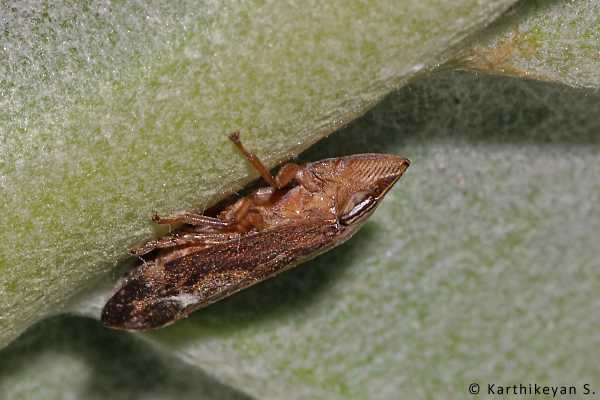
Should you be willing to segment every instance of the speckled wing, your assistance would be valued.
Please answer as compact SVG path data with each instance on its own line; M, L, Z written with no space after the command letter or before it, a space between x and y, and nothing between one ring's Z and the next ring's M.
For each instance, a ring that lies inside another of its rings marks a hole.
M343 226L334 221L310 219L299 223L287 224L256 233L242 235L237 239L218 244L169 262L159 269L154 260L135 267L127 273L103 309L101 319L104 325L125 330L143 330L157 328L171 323L197 309L207 305L317 255L349 238L359 228Z

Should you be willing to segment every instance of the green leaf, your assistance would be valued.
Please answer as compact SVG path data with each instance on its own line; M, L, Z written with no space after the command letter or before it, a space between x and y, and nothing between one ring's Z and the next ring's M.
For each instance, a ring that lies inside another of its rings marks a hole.
M434 75L402 87L363 117L300 155L303 161L370 151L397 154L411 159L412 165L366 226L349 242L316 259L195 313L163 330L134 335L104 329L97 321L61 316L35 325L0 352L0 398L456 398L470 396L467 386L477 382L484 393L488 384L573 386L580 394L597 376L599 318L595 312L599 281L599 93L536 81L456 72ZM70 311L95 317L124 264L117 271L101 275L125 257L127 247L157 234L148 216L200 209L245 182L245 175L251 172L225 138L228 131L241 127L249 146L272 166L290 154L296 154L319 136L348 121L392 87L377 81L360 89L374 74L393 76L397 85L428 71L437 63L464 57L459 43L480 21L490 21L499 3L486 3L493 12L485 18L458 21L459 3L445 3L443 12L419 14L417 2L405 18L428 15L430 20L412 20L423 29L385 39L386 23L374 24L369 37L384 44L381 55L342 83L326 66L343 61L339 45L317 54L335 58L336 63L321 63L304 49L300 62L291 49L278 67L286 66L297 82L314 63L322 73L294 93L305 93L312 84L322 89L294 98L293 88L281 86L277 97L264 88L272 64L253 58L256 85L244 85L234 73L256 49L240 40L237 67L219 64L229 72L213 81L213 91L200 92L195 63L182 64L180 59L194 55L226 54L230 31L207 27L237 27L242 37L304 38L293 33L294 19L260 14L283 5L244 3L247 15L236 13L228 3L193 5L206 21L184 44L163 20L177 21L171 6L148 5L143 13L98 9L89 14L110 25L121 42L107 34L86 36L109 48L86 63L83 51L73 53L83 61L69 69L66 56L61 68L49 69L68 82L70 91L52 90L51 73L46 80L34 80L43 68L25 69L38 58L12 62L14 73L22 73L19 90L2 91L11 95L0 139L0 177L7 223L0 243L0 330L6 343L27 325L51 312ZM587 1L523 8L539 20L560 13L561 7L577 7L580 14L594 13ZM184 45L212 34L222 53L194 52ZM122 41L129 36L107 15L121 16L140 25L126 46ZM380 3L350 13L393 19ZM147 49L128 59L114 56L116 50ZM78 29L98 29L98 25L82 23L84 12L74 14ZM356 44L356 30L339 31L339 38ZM567 66L563 75L579 85L577 70ZM576 42L580 24L560 33ZM108 87L100 75L117 74L121 80ZM349 83L347 103L335 94ZM43 31L40 37L62 36L61 29ZM297 112L278 113L294 99ZM338 30L334 20L319 43ZM515 26L496 35L509 41ZM136 70L130 60L151 59ZM292 8L298 22L312 20ZM60 22L56 12L38 17ZM198 81L183 79L195 70ZM136 14L150 16L143 26ZM104 68L121 60L123 68ZM244 22L253 21L252 29L243 30ZM590 60L580 57L582 70ZM215 117L192 120L197 114Z
M297 153L359 115L427 65L439 62L441 51L508 7L513 0L489 1L479 4L464 0L447 4L435 1L302 3L250 1L246 2L117 2L89 4L71 1L30 6L25 3L3 5L3 59L0 81L4 100L1 113L0 166L3 193L0 211L8 217L0 237L0 317L0 345L6 344L31 323L60 310L66 300L78 291L88 291L93 281L129 255L126 249L165 232L156 228L149 218L154 212L164 215L200 210L238 189L255 173L226 138L231 131L241 130L245 143L271 167ZM440 14L453 22L439 25Z
M563 2L559 1L530 0L518 2L500 18L492 23L463 50L455 55L448 62L441 66L440 70L461 69L517 76L525 76L537 79L564 83L575 86L600 88L600 65L598 61L600 50L598 39L600 35L600 23L598 17L600 13L600 5L594 2L580 1Z

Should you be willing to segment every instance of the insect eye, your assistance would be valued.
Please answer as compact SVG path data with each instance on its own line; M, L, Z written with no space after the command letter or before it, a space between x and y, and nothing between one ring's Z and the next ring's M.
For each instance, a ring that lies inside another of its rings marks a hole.
M369 193L365 192L358 192L353 194L348 202L345 206L340 218L340 222L344 225L350 225L367 216L372 212L377 205L377 199Z

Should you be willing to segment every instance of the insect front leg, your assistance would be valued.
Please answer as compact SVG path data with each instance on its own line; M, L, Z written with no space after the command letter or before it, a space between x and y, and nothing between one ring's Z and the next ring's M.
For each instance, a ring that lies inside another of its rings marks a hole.
M324 183L316 177L313 173L302 166L294 163L290 163L281 168L275 179L282 187L288 184L294 178L298 184L306 189L310 192L316 192L322 189Z
M255 228L260 231L260 230L264 229L264 220L260 214L252 213L250 211L256 204L257 202L261 203L265 201L259 197L259 200L252 195L246 197L239 199L231 208L219 216L224 220L231 221L234 226L235 224L235 230L241 233L247 232Z
M297 182L311 192L319 191L322 187L322 182L317 179L312 173L300 165L292 163L286 164L275 177L268 171L257 156L245 149L241 142L239 135L239 132L233 132L229 137L239 149L253 165L264 179L273 187L277 189L285 187L292 179L296 179Z

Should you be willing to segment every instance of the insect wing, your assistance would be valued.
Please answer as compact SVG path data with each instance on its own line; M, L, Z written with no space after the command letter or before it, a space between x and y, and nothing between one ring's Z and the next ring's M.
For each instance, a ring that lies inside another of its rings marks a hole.
M101 319L103 324L115 328L129 330L147 330L167 325L197 309L205 306L317 255L341 242L340 237L346 236L343 231L348 229L334 221L312 220L300 223L288 224L256 233L240 236L239 240L232 240L168 262L162 268L154 261L145 263L129 271L103 309Z

